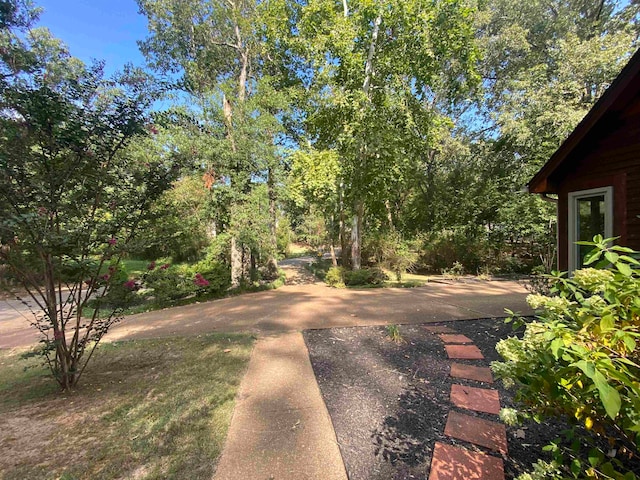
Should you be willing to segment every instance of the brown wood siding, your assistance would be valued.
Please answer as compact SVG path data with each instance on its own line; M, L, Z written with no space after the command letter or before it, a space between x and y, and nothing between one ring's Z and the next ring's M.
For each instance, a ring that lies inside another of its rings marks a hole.
M559 197L558 208L559 269L566 270L568 266L568 193L577 191L608 186L614 186L614 236L621 236L619 243L640 251L640 204L640 97L636 97L623 111L613 117L610 116L602 127L592 133L573 153L570 161L565 162L566 168L558 170L551 180L557 187Z

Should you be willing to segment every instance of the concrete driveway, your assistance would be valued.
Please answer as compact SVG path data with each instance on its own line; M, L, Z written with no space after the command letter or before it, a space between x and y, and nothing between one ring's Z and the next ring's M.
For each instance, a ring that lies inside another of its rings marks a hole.
M111 330L106 339L111 340L198 334L210 332L249 332L257 334L280 333L314 328L413 323L504 316L504 308L531 313L525 302L526 290L516 282L499 280L438 283L434 282L418 288L332 289L321 283L285 286L278 289L129 316ZM26 347L38 341L37 332L28 324L29 312L17 302L0 300L0 348Z

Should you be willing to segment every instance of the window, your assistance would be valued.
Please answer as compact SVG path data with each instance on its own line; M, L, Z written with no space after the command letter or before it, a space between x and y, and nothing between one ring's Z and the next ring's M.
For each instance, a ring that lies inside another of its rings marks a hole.
M591 241L595 235L599 234L607 238L613 236L613 186L574 192L569 193L568 237L569 247L569 272L579 269L583 266L584 256L591 250L589 246L575 245L579 241Z

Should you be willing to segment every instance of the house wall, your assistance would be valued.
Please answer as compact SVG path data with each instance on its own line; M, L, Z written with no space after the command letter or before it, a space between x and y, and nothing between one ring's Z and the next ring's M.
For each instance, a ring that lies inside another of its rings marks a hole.
M603 119L603 125L599 130L594 132L573 152L572 157L565 165L569 165L568 170L559 172L553 180L558 189L558 217L559 269L568 270L568 194L571 192L613 185L614 192L613 205L614 212L613 225L614 236L620 236L619 244L640 250L640 177L640 96L636 96L622 111Z

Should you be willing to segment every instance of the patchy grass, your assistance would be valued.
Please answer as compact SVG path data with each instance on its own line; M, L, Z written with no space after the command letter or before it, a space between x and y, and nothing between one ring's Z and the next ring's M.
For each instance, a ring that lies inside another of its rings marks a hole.
M225 440L233 409L236 392L250 355L253 339L245 335L210 334L197 337L119 342L102 345L97 351L77 391L62 394L36 358L24 358L17 352L0 351L0 443L3 453L0 457L0 479L7 480L31 478L73 480L78 479L211 479Z
M395 275L392 271L385 270L385 272L388 276L389 280L385 281L384 286L388 287L401 288L412 288L422 286L430 281L430 277L426 275L422 275L410 273L403 273L401 281L397 280Z

